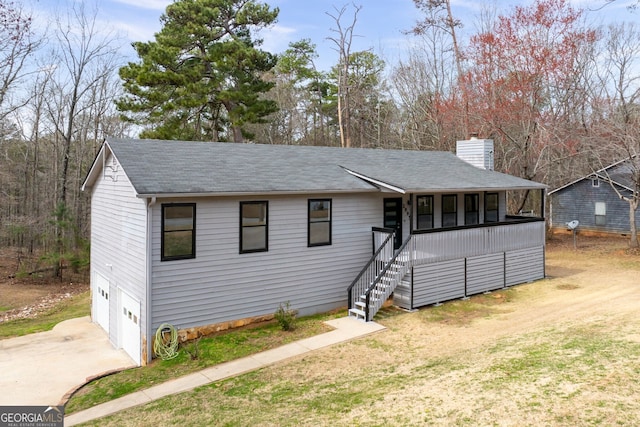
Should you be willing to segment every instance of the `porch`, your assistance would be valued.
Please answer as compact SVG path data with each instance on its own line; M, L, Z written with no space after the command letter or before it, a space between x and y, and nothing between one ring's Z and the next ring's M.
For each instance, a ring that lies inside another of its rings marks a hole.
M413 231L398 250L394 250L394 230L376 228L372 229L374 252L369 262L348 288L349 315L368 321L372 319L385 301L393 294L394 304L406 309L411 309L506 287L543 278L545 274L544 267L545 223L544 218L507 216L503 222L459 227Z

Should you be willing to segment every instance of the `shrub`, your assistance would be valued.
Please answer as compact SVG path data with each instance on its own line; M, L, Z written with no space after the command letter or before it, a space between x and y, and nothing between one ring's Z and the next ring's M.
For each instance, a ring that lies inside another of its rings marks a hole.
M280 326L284 331L290 331L294 329L297 314L297 310L291 309L289 300L284 305L281 303L275 313L274 316L276 320Z
M198 337L198 338L192 341L193 342L184 343L183 342L182 347L185 351L190 357L191 360L198 360L201 356L201 350L199 346L201 337Z

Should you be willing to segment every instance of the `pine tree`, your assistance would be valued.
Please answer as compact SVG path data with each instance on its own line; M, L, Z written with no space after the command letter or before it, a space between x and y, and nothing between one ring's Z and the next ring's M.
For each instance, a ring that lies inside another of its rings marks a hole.
M262 41L252 37L251 33L275 23L279 10L253 0L179 0L167 7L161 18L163 28L155 36L155 41L133 43L140 60L136 63L130 63L119 70L127 94L116 102L125 119L145 127L140 137L147 138L217 141L230 140L240 142L252 137L244 128L244 124L260 122L269 114L277 110L275 102L260 97L274 85L263 80L261 76L276 64L276 56L259 49Z

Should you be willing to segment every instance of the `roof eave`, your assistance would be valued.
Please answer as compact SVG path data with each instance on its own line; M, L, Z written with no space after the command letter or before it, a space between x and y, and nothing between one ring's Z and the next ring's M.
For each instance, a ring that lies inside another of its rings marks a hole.
M100 173L104 167L104 161L106 160L106 156L105 152L108 147L107 141L104 141L100 149L96 155L92 164L81 187L82 192L87 190L87 189L92 187Z
M343 167L346 172L367 182L372 184L386 189L396 193L405 194L406 190L400 187L375 179L353 171Z
M599 172L594 172L581 178L571 182L563 186L549 192L548 195L551 195L555 193L565 189L582 181L589 179L597 178L607 183L615 185L629 191L633 191L631 188L607 177L598 173ZM599 170L602 171L603 169Z
M214 197L241 197L254 196L293 195L328 194L342 194L365 193L371 193L380 192L379 188L372 188L370 189L324 189L302 190L288 191L284 190L278 191L252 192L184 192L164 193L160 192L152 193L138 193L135 195L139 198L191 198Z
M452 188L432 189L434 188L426 189L407 189L407 192L416 193L422 193L426 192L433 193L451 193L480 192L503 191L533 190L543 190L547 188L546 186L533 186L529 187L525 186L521 187L507 187L502 186L498 187L470 187Z
M550 195L554 193L562 190L583 180L590 179L590 177L595 176L604 180L608 180L608 178L604 178L603 174L600 173L604 172L608 176L607 170L614 167L619 165L636 157L636 154L629 157L621 160L620 160L600 169L575 180L547 193ZM629 188L616 182L612 180L611 182L624 188Z

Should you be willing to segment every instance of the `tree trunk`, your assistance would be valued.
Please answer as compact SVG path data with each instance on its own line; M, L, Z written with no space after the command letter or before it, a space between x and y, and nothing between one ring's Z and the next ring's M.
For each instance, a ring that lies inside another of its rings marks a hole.
M338 122L340 133L340 135L341 147L346 147L345 140L344 124L343 117L343 107L342 105L343 103L341 94L339 94L337 98L337 106ZM338 87L340 88L340 83L338 83Z
M244 139L242 133L241 127L233 125L232 127L233 133L233 138L234 142L239 143L243 143L244 141Z
M453 46L456 65L458 75L458 79L463 79L462 59L462 55L459 48L456 31L456 22L452 15L450 0L446 0L447 22L452 39ZM467 86L463 87L463 92L464 114L463 121L465 137L470 137L469 128L469 104Z
M629 209L630 231L631 235L629 244L630 248L638 248L639 246L636 226L635 215L640 199L636 198L629 200Z

